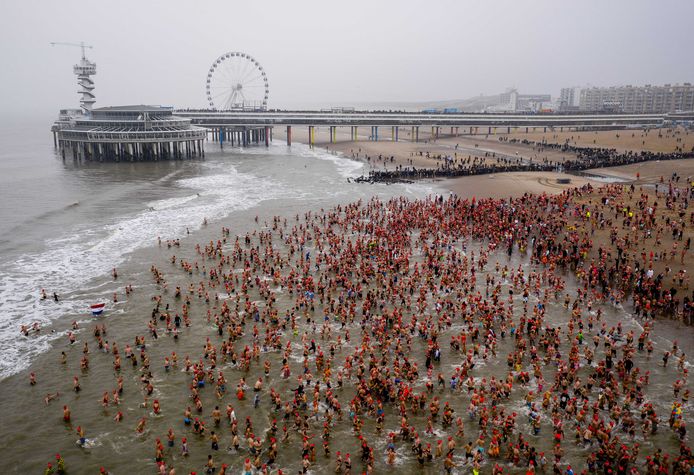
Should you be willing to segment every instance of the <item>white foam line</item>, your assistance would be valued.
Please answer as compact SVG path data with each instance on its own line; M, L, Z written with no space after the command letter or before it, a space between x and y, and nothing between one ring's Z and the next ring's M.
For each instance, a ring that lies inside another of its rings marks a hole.
M198 191L196 195L150 202L149 209L128 217L118 218L111 223L98 228L81 225L69 230L65 234L46 241L44 251L22 255L15 260L0 264L0 352L0 379L26 369L34 358L49 349L50 343L55 337L44 330L40 336L28 338L20 337L20 325L30 325L37 321L44 327L65 314L79 315L88 313L88 306L95 302L86 300L87 294L92 296L108 294L103 285L91 282L96 278L107 275L113 267L117 267L127 260L132 252L140 248L155 245L158 236L171 238L185 235L187 228L194 230L201 227L203 216L212 221L223 218L231 212L250 208L265 200L284 196L285 190L275 182L239 172L227 165L224 173L177 180L177 186ZM56 291L62 298L60 302L39 301L39 290L44 287L49 294ZM197 201L198 195L205 198Z

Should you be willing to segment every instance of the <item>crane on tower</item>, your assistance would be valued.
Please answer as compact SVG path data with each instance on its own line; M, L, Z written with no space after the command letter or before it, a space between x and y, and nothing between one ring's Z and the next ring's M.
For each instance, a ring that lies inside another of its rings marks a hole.
M73 70L78 79L78 84L81 89L77 92L81 95L80 100L80 107L85 115L91 115L92 106L95 102L95 97L93 93L94 87L94 83L90 77L96 73L96 64L88 60L85 53L86 48L93 49L92 45L85 44L84 42L77 43L61 42L51 42L51 46L65 46L80 47L82 54L81 60L79 64L74 65Z
M50 42L51 46L55 46L58 45L63 46L67 46L80 47L82 52L82 59L86 59L85 52L85 48L93 49L93 45L88 45L83 42L78 43L62 42Z

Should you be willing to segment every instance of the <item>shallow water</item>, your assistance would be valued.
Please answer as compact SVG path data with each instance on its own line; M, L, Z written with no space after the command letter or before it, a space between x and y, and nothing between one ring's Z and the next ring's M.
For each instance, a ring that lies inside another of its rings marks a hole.
M290 148L279 142L267 149L261 146L244 150L208 144L206 160L142 163L78 163L57 158L45 122L6 124L8 147L0 153L0 162L4 173L0 174L0 223L0 316L0 378L24 369L33 358L50 348L52 336L45 332L31 339L17 339L19 326L39 322L43 327L67 315L83 315L94 302L110 298L116 288L103 279L115 267L142 259L132 254L157 244L157 239L181 238L200 229L205 218L218 229L221 218L232 218L230 227L245 229L253 216L262 212L267 216L283 212L291 213L380 194L391 196L400 192L410 196L422 196L432 189L426 185L403 188L380 186L366 187L346 182L364 165L297 144ZM59 304L39 301L41 288L60 296Z
M275 145L270 148L224 149L209 144L205 161L140 164L78 164L63 162L52 155L52 146L39 148L51 185L30 210L2 211L11 227L2 231L0 249L0 373L4 378L0 387L0 446L5 447L5 473L38 473L60 451L70 473L95 473L104 465L114 474L154 472L154 440L165 439L169 426L176 432L177 444L165 457L181 473L201 469L211 450L209 441L193 435L182 421L182 409L189 404L189 375L181 371L185 354L198 361L207 336L219 343L215 328L204 319L209 306L192 295L191 328L183 329L177 341L162 333L156 342L149 335L147 348L154 376L155 397L162 403L161 417L139 406L143 399L138 369L134 371L123 357L124 392L120 407L101 408L101 394L116 387L111 355L99 353L90 330L95 319L89 315L88 304L110 300L113 292L119 292L119 303L108 303L105 315L96 321L108 324L108 342L117 341L120 349L145 333L154 295L163 293L153 282L149 267L154 263L164 274L170 287L164 301L174 303L172 288L202 281L202 274L189 275L168 261L172 255L197 261L194 245L219 239L221 226L231 227L231 238L266 225L275 214L293 221L293 216L373 196L422 196L433 190L423 185L359 185L346 182L349 175L360 174L361 164L302 146ZM665 321L656 325L654 358L647 362L645 354L637 354L635 364L652 370L646 397L655 403L662 420L667 417L672 399L672 382L678 377L674 361L666 368L657 365L660 355L678 337L681 348L693 348L692 331ZM254 410L251 391L245 401L237 401L232 390L243 375L250 386L263 371L257 362L246 375L228 364L221 364L227 380L228 394L219 402L210 387L201 391L208 430L213 428L209 413L216 404L223 411L229 401L235 408L241 435L247 415L252 418L255 434L263 434L275 416L282 430L281 414L273 413L267 392L262 393L260 407ZM323 458L319 440L322 421L311 421L318 455L310 473L332 473L336 451L352 453L353 473L361 471L358 441L346 416L332 431L332 459ZM292 378L280 378L281 354L271 351L260 356L272 363L271 379L264 384L280 392L285 402L301 368L301 338L290 333L282 338L293 342ZM521 389L517 387L504 408L520 413L519 427L539 450L550 454L551 427L546 416L539 437L531 436ZM505 377L508 371L505 357L514 345L509 335L499 344L499 358L475 361L474 378ZM465 419L466 441L477 439L476 422L467 419L468 393L436 388L435 393ZM230 444L229 428L223 422L216 462L230 464L230 473L239 473L248 452L243 441L240 453L225 450ZM406 443L398 442L396 467L406 473L441 473L441 460L420 469ZM278 466L293 474L299 467L301 436L293 432L287 445L279 444ZM375 473L387 472L385 441L374 433L374 422L365 416L364 434L375 451ZM441 334L442 358L434 373L442 370L447 380L462 358L447 347L450 336L461 328L454 326ZM625 331L641 329L626 308L602 305L608 327L621 321ZM515 253L509 261L506 255L493 256L484 273L478 274L478 289L484 294L484 275L494 271L493 262L531 269L526 258ZM658 437L641 445L650 454L656 445L672 452L678 445L664 420ZM415 337L410 357L420 365L419 391L424 387L424 341ZM549 304L547 319L560 326L567 322L570 314L559 301ZM353 339L335 354L336 369L358 341L359 323L348 326ZM42 321L45 325L39 336L19 337L19 324ZM588 452L567 440L565 460L579 464ZM399 430L399 416L387 405L384 433ZM90 370L84 373L78 368L84 342L90 344ZM165 373L162 360L174 350L179 356L179 367ZM40 287L60 293L61 303L38 300ZM338 395L344 411L355 390L347 382ZM65 335L74 319L80 323L76 344L70 346ZM76 446L76 425L86 428L87 448ZM157 246L157 238L181 238L181 247ZM72 426L62 424L62 406L66 403L72 409ZM148 418L146 433L137 436L134 425L142 415ZM180 457L179 440L188 436L191 457ZM433 445L447 434L437 423L435 435L422 438ZM460 440L456 457L459 473L469 473L463 459ZM421 413L409 421L423 433L427 417ZM20 203L21 189L5 187L3 193L15 196L7 202ZM278 292L279 309L294 303L287 292ZM43 404L44 394L58 391L62 394L48 405ZM80 377L82 392L75 394L71 389L74 374ZM247 327L245 336L234 344L237 350L252 340ZM37 373L38 385L28 386L27 370ZM134 293L126 299L122 291L126 282L134 285ZM299 335L313 327L299 319ZM125 414L120 425L112 420L118 409ZM515 317L521 314L522 300L514 300ZM60 351L67 352L68 365L59 364ZM575 291L575 282L567 274L568 292ZM551 382L554 369L546 367L544 377ZM109 273L116 266L120 277L114 282ZM468 251L479 249L480 243L468 244ZM690 406L684 412L691 426ZM321 305L316 305L316 315L322 315ZM317 344L327 347L316 333ZM335 337L340 325L332 323ZM509 284L502 284L504 296Z

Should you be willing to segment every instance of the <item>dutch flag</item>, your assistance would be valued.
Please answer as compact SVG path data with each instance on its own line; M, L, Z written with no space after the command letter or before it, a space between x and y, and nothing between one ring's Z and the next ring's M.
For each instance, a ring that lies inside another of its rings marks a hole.
M100 304L95 304L90 306L91 311L92 315L96 316L102 314L103 311L105 306L105 303L98 303Z

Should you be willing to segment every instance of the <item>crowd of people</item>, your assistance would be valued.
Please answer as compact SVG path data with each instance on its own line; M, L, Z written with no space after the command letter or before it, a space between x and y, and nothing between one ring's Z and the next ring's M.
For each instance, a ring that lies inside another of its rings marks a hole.
M105 325L92 331L100 364L112 364L115 389L106 381L100 405L118 408L141 395L141 411L132 416L117 408L114 424L130 424L142 444L152 444L151 471L159 474L201 473L374 473L406 463L450 473L537 473L688 474L694 465L687 429L689 394L686 354L678 345L653 341L659 313L683 311L692 302L678 299L688 281L671 270L690 256L688 232L694 225L694 213L687 211L693 192L674 177L656 193L620 185L575 188L553 196L527 194L519 198L468 200L455 197L358 202L290 218L276 217L235 240L225 227L219 240L196 246L194 257L170 256L170 269L154 264L150 273L160 292L152 297L153 308L133 346L107 341ZM156 386L182 375L188 403L176 408L152 397ZM632 305L639 327L608 320L603 309ZM89 429L67 404L61 410L63 424L81 423L76 430L82 445ZM178 341L195 338L192 327L207 335L195 344L198 354L177 355ZM152 413L165 416L171 427L161 433L148 432ZM80 355L82 371L90 371L90 353L86 342ZM76 376L60 391L79 393L83 382ZM204 453L205 466L189 469L196 451ZM667 263L669 271L653 272L657 262ZM607 241L596 242L596 233L610 233ZM669 395L662 393L664 381L673 388ZM640 253L644 241L654 252ZM652 388L656 371L661 387ZM663 251L665 241L679 244Z
M434 168L417 168L413 166L399 166L392 170L382 169L370 170L368 174L357 177L356 182L398 182L410 180L468 176L505 172L550 172L554 171L579 172L591 169L618 166L658 160L673 160L694 158L694 151L669 153L645 151L635 152L631 151L619 152L615 149L573 146L568 144L537 143L523 139L522 144L537 146L536 150L540 151L544 148L555 149L572 154L576 157L562 161L554 160L533 161L506 157L496 157L492 160L476 161L464 160L453 163L445 161Z

